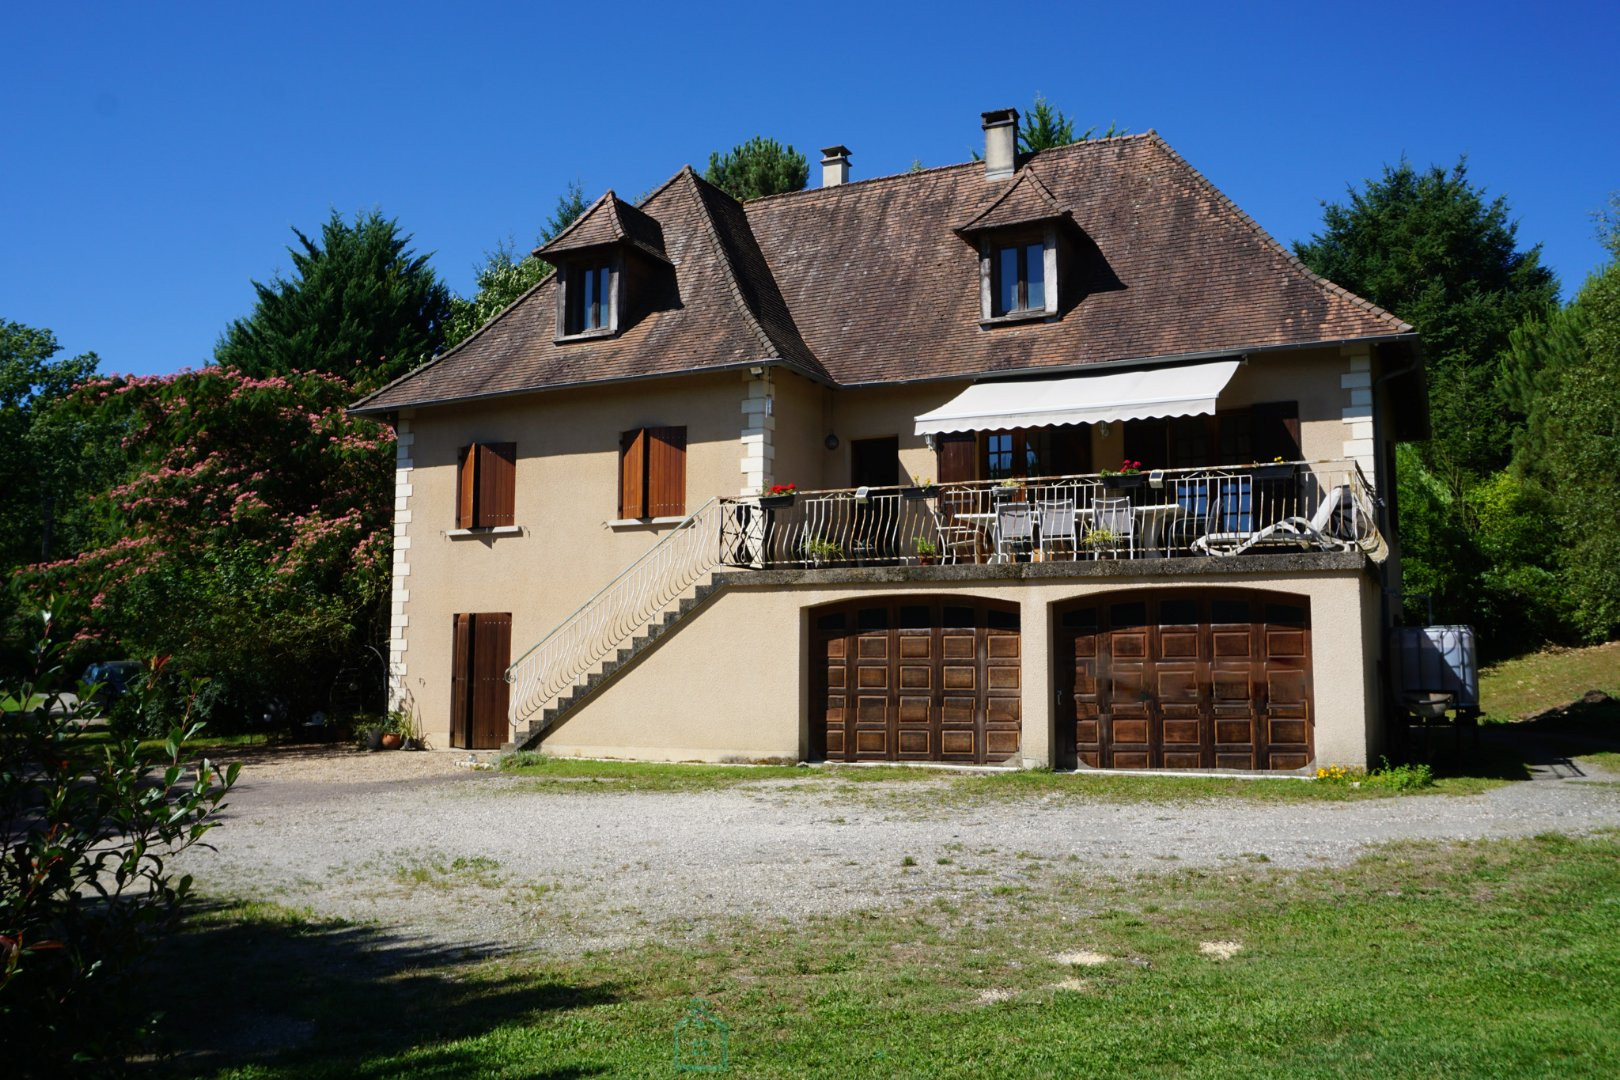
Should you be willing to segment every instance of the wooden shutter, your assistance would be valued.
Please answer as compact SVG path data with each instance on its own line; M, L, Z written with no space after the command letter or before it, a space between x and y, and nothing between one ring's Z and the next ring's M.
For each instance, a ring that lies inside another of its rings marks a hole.
M647 456L647 495L648 515L652 517L685 517L686 460L686 428L682 427L646 428Z
M620 476L619 517L624 520L645 517L645 467L646 445L644 429L638 429L620 434Z
M453 747L470 747L471 670L472 666L472 616L468 614L455 614L454 618L452 661L450 742Z
M477 488L476 479L477 474L478 450L477 444L461 448L458 463L456 529L467 529L475 527L475 518L474 511Z
M499 443L477 445L477 502L475 514L476 527L494 527L514 525L515 479L515 443Z
M498 749L504 744L509 730L508 715L509 688L503 675L510 662L511 613L480 613L472 616L472 646L469 749Z
M974 432L959 433L943 433L937 436L936 449L938 483L948 483L977 480L977 437Z

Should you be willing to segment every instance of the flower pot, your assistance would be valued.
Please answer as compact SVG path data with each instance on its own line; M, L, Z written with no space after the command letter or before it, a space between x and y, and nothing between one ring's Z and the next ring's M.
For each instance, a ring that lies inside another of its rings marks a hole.
M938 559L938 555L917 555L917 562L919 566L931 566L936 564Z
M1136 473L1122 473L1103 477L1103 484L1108 490L1123 491L1133 490L1142 487L1148 474L1138 472Z
M1278 481L1292 479L1295 474L1295 465L1291 463L1270 463L1255 466L1251 472L1255 481Z
M791 494L759 496L759 505L764 509L777 509L791 507L794 503L797 494Z
M381 748L385 750L392 750L399 749L403 743L403 737L397 733L386 733L381 735L380 742Z
M930 497L933 492L933 487L908 486L901 489L901 496L906 499L911 500L918 500Z
M383 735L381 731L373 728L366 733L366 748L369 750L378 750L382 748L382 743Z

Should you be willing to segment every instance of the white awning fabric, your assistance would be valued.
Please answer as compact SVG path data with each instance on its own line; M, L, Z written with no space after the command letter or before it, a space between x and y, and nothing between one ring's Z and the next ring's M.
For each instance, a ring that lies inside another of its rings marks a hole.
M1115 422L1158 417L1214 414L1217 398L1241 363L1234 360L1179 366L1031 381L982 383L971 386L945 405L915 418L915 434L1008 429L1096 422Z

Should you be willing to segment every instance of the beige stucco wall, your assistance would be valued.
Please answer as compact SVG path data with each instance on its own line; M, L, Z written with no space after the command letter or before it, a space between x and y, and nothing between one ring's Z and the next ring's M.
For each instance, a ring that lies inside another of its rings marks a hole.
M914 581L905 585L843 584L732 588L722 593L544 738L542 749L558 755L713 761L735 758L801 757L808 747L808 609L869 595L935 593L1010 600L1021 605L1024 764L1053 765L1055 688L1050 660L1054 607L1068 600L1126 590L1180 589L1205 586L1272 590L1304 596L1310 603L1314 658L1313 693L1317 761L1364 765L1377 717L1373 672L1377 638L1363 629L1377 620L1376 589L1359 570L1298 575L1196 574L1156 580L1082 579L1012 582Z
M412 468L403 553L409 561L403 682L420 708L425 731L435 745L448 746L452 616L461 612L512 612L514 659L667 533L669 524L617 524L619 433L643 426L684 425L687 429L687 511L694 511L713 494L736 495L740 486L740 444L745 376L731 373L532 395L418 411L413 420ZM517 456L514 512L519 534L455 536L456 467L459 448L477 441L514 442Z

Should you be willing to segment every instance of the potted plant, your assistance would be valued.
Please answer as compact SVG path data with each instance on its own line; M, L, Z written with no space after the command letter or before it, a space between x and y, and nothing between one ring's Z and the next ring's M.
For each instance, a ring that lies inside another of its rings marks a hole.
M819 567L829 562L838 561L844 559L844 552L838 544L820 537L810 537L804 541L804 552L807 559L814 565Z
M1114 531L1106 529L1096 529L1087 534L1081 542L1099 556L1105 553L1112 554L1119 542L1120 538Z
M1102 469L1100 475L1106 488L1121 491L1140 487L1147 477L1142 468L1142 462L1125 459L1118 470Z
M384 724L379 721L372 720L364 723L357 723L353 728L357 749L374 751L382 748L382 740L384 732Z
M759 500L760 507L767 509L785 508L793 505L797 491L796 484L792 483L770 485L768 489L762 490Z
M915 500L929 497L933 493L934 481L912 474L912 485L901 488L901 494L903 498Z
M388 722L392 731L400 737L400 749L411 750L420 750L425 748L418 714L413 700L407 695L388 715Z
M1015 477L1008 477L1001 480L992 490L993 501L998 502L1013 501L1021 496L1023 486L1022 481Z
M916 552L918 564L925 566L933 565L937 561L939 550L937 543L929 537L919 534L914 539L914 545Z

